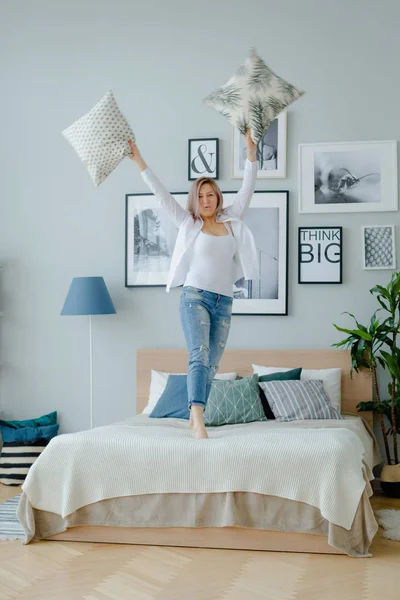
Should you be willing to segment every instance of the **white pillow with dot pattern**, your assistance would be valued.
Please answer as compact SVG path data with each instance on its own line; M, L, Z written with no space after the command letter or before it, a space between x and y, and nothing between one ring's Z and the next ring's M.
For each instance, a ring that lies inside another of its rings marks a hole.
M256 50L252 49L250 54L245 61L237 70L234 76L229 79L224 85L207 96L202 102L208 106L214 109L227 118L243 135L250 128L252 140L257 144L277 115L305 93L274 73L257 54Z
M64 136L72 146L87 169L91 178L96 186L103 182L114 170L125 157L132 155L128 142L130 138L135 144L135 137L126 119L122 114L111 89L91 110L62 132Z

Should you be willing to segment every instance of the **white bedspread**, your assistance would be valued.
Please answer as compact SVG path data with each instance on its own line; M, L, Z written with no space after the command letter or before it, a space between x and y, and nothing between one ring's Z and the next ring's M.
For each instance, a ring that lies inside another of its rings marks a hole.
M347 417L345 421L308 421L281 423L273 421L208 428L209 440L195 440L185 421L177 419L151 419L143 414L125 421L87 431L60 435L53 439L31 468L22 487L34 508L56 513L65 517L83 506L114 497L156 493L206 493L236 491L254 492L304 502L319 508L323 517L334 524L350 529L362 493L366 484L365 473L372 480L372 466L380 460L374 456L374 442L359 417Z

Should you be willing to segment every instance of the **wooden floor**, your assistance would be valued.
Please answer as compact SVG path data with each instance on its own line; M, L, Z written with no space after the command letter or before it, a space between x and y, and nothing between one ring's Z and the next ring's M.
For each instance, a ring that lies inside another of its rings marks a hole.
M247 551L165 548L155 547L82 543L38 542L25 546L19 541L0 541L0 600L22 599L33 600L250 600L376 600L382 596L386 600L399 600L400 543L384 539L379 530L371 549L373 559L352 559L348 557ZM374 508L400 508L400 500L391 500L382 496L372 498ZM20 492L19 488L9 488L0 484L0 503Z

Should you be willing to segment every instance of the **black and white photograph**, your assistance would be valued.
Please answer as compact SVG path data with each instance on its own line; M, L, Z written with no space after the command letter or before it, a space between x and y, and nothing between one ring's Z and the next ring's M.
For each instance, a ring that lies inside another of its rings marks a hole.
M258 262L260 279L254 280L240 280L234 283L234 298L232 314L272 314L287 315L287 284L288 278L287 266L288 254L288 191L255 191L250 207L243 221L250 229L254 237L258 256ZM228 206L233 199L234 194L224 193L224 206Z
M244 219L244 223L250 228L253 234L257 250L260 279L246 281L242 279L234 283L233 293L234 299L232 313L249 315L262 314L272 314L287 315L288 208L288 191L255 191L251 205ZM166 286L170 262L178 231L152 194L127 194L126 199L126 259L125 264L126 278L125 287L158 286ZM233 202L236 192L223 192L224 206L228 206ZM186 209L187 193L176 193L173 197Z
M154 195L146 193L147 194L130 194L126 196L126 283L126 287L143 286L166 286L170 262L177 235L177 229L166 212L159 204ZM173 196L185 207L187 195L178 194Z
M257 178L286 178L286 156L287 152L286 148L287 132L287 114L284 110L270 125L264 135L257 144L257 159L258 167ZM233 127L232 162L232 178L243 178L247 152L243 137L239 130Z
M299 148L299 212L358 212L398 210L397 191L397 142L383 142L338 143L332 144L301 144Z
M395 233L395 229L394 225L380 225L376 226L362 226L363 257L363 269L396 269Z
M342 257L343 253L342 232L342 227L322 226L313 226L311 227L299 227L298 232L298 283L303 284L311 283L322 284L342 283Z
M188 139L188 179L192 181L200 177L208 177L216 180L219 179L219 138L202 138L200 139Z
M381 167L380 156L377 151L367 151L339 152L319 152L314 154L314 176L315 204L332 204L361 203L366 202L381 203Z

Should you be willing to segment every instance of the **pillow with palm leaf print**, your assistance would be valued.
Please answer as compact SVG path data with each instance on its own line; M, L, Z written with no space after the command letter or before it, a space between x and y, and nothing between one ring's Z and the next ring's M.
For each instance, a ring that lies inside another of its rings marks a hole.
M243 134L250 128L252 140L257 144L277 115L305 93L274 73L258 55L254 47L245 61L237 70L234 76L229 79L224 85L210 94L203 100L204 104L213 108L228 118L231 123Z

